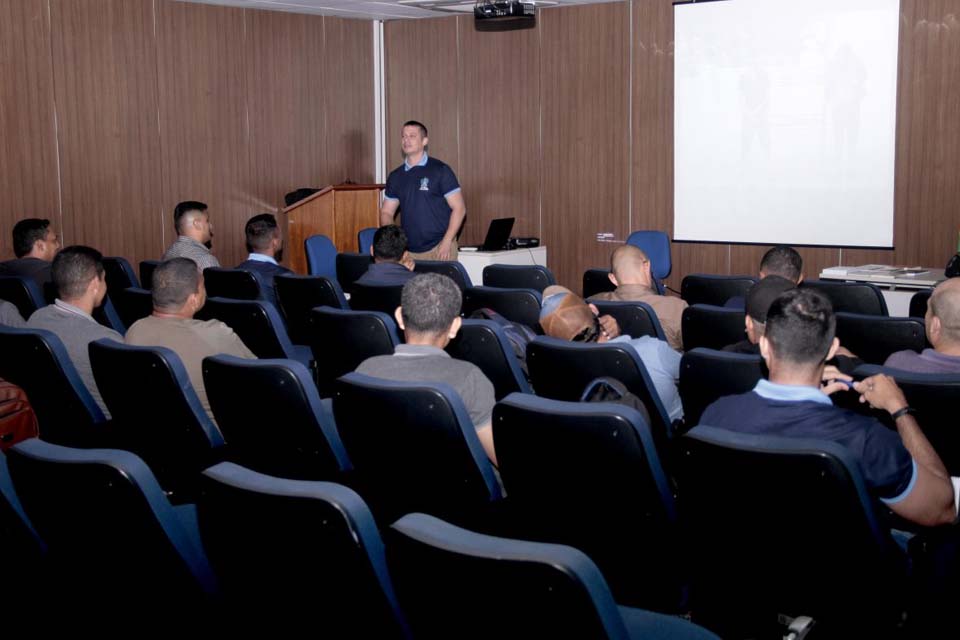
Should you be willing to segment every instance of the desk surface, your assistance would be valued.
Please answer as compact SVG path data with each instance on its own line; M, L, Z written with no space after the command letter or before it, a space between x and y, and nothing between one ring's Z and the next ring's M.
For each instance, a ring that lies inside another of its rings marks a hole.
M900 268L883 265L864 265L859 267L853 266L830 267L823 270L819 275L820 279L866 282L894 287L913 288L931 288L946 279L942 268L924 267L919 270Z

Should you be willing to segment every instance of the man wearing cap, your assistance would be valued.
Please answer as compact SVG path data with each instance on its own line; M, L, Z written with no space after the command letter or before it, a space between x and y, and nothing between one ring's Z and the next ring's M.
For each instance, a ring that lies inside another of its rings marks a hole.
M664 341L648 336L633 338L627 335L620 335L614 338L604 328L595 306L586 302L564 287L554 285L544 289L540 324L546 335L559 339L580 342L613 343L625 343L634 348L647 370L663 405L671 420L682 419L683 411L677 387L681 356Z
M767 311L774 300L783 292L796 288L796 284L786 278L775 275L769 275L752 286L749 290L746 297L745 331L747 338L739 342L724 346L723 351L746 354L759 355L760 351L759 342L764 333Z

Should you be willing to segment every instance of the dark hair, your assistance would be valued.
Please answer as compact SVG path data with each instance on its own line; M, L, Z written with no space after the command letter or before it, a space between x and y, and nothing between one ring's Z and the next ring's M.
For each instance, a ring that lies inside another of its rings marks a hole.
M199 291L200 273L197 265L194 261L187 258L178 257L163 262L154 269L152 280L152 296L153 308L161 310L176 310L181 308L186 302L189 296Z
M415 126L420 128L423 137L428 137L428 132L426 126L420 122L415 120L409 120L404 123L402 127L403 128L410 126Z
M185 201L177 204L174 210L174 219L175 229L179 234L181 231L181 223L184 216L188 213L194 211L198 211L203 212L207 211L208 206L204 203L197 201Z
M772 248L765 253L760 264L760 271L768 275L777 275L797 283L801 275L803 266L802 259L798 252L790 246L783 245L779 245Z
M770 343L777 357L798 364L819 364L824 362L835 335L835 318L830 301L823 295L811 289L799 288L784 292L774 300L767 313L767 319L764 334Z
M390 261L399 261L407 249L407 237L402 228L396 225L385 225L376 230L373 240L373 256L378 259Z
M403 286L401 298L401 312L406 330L419 333L438 334L448 330L455 318L459 316L462 302L462 295L460 289L449 277L435 273L424 273L413 277Z
M245 227L246 243L247 251L251 253L264 250L268 248L272 239L278 235L279 231L278 225L275 216L269 213L262 213L253 217L246 223Z
M103 258L102 254L97 250L86 246L76 245L62 249L55 257L52 263L51 270L52 279L57 289L59 297L66 300L76 299L82 296L92 279L101 277L104 273Z
M49 219L27 218L17 222L13 228L13 246L14 252L17 258L21 258L31 252L36 241L45 239L50 223Z

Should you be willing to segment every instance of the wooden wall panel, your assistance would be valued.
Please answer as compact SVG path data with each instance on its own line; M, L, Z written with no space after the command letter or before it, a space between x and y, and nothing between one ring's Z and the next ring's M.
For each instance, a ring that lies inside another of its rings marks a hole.
M579 291L583 270L609 263L610 244L596 242L596 232L611 232L618 238L625 238L627 232L629 144L628 135L629 16L626 2L541 10L537 27L541 32L542 147L543 169L542 190L543 240L547 247L549 265L561 284Z
M245 258L243 225L263 204L255 198L251 168L246 101L248 95L244 67L244 9L178 2L159 2L157 6L159 93L159 114L163 179L162 209L170 224L164 228L166 245L173 237L172 212L177 201L202 200L209 205L215 232L213 251L223 265L232 266Z
M458 177L462 185L468 214L461 242L468 244L482 244L490 219L501 217L516 217L513 236L540 236L540 185L541 175L540 136L539 31L535 29L499 32L477 32L472 17L457 18L461 51L460 118L461 165Z
M58 2L51 5L53 40L53 73L56 96L63 210L63 234L67 243L93 245L106 255L126 256L134 262L158 256L164 248L161 241L162 212L160 206L160 141L156 113L157 98L156 45L154 38L153 3L149 0L102 0L95 2Z
M0 118L0 241L0 261L13 258L11 230L16 221L25 217L49 218L61 232L56 136L51 57L51 39L46 2L15 0L0 0Z

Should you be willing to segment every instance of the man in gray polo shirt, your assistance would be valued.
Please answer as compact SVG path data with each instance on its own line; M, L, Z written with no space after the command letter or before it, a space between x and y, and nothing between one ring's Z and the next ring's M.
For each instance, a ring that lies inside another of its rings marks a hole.
M178 257L188 258L194 261L201 272L208 267L220 267L219 261L210 251L213 235L213 227L205 203L194 201L185 201L176 205L174 213L174 223L178 237L162 256L163 262Z
M394 312L399 326L404 332L406 343L397 346L392 356L375 356L364 361L357 369L358 373L391 380L405 381L441 382L451 385L461 397L489 460L496 464L491 421L495 402L494 387L479 368L471 363L451 358L443 349L457 334L461 325L459 314L462 300L460 289L449 277L433 273L416 275L402 288L401 307Z
M84 246L70 246L59 252L53 260L51 273L59 295L54 304L40 308L31 315L26 327L49 330L57 335L63 343L81 379L105 415L110 417L95 382L90 363L88 348L90 342L103 338L107 338L123 343L123 337L117 332L98 323L91 315L94 309L102 303L107 292L102 256L98 250Z

